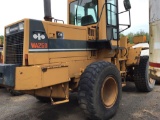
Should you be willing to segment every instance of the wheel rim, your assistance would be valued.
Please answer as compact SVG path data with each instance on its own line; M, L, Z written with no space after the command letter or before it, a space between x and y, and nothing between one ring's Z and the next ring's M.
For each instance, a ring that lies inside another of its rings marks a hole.
M152 84L156 81L155 80L151 78L149 78L149 83Z
M111 108L115 103L118 95L118 89L117 84L114 78L112 77L108 77L104 80L101 90L101 96L103 103L107 108Z

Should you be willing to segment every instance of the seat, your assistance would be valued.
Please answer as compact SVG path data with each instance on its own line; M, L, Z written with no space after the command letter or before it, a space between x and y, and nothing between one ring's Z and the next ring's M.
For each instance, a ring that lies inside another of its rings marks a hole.
M88 25L94 23L95 23L95 22L92 15L88 15L81 18L81 25L83 26Z

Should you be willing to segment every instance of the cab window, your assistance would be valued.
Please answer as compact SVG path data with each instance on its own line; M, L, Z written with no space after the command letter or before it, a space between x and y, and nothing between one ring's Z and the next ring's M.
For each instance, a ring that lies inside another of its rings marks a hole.
M106 0L107 6L106 5L107 11L106 12L107 20L106 18L107 22L107 25L113 28L111 29L113 33L113 39L116 39L114 40L118 39L118 33L117 35L118 31L118 23L117 18L118 14L117 16L118 13L117 8L117 0Z
M97 16L98 18L97 11L97 2L98 4L97 0L78 0L80 1L75 1L70 4L70 18L69 23L74 25L81 26L85 26L90 24L94 24L97 23Z

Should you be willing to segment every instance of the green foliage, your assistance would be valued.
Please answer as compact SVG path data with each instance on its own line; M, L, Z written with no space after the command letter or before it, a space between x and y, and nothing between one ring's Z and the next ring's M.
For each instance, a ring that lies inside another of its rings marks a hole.
M0 44L3 44L4 36L2 35L0 35Z
M0 39L3 41L4 40L4 36L2 35L0 35Z
M125 36L125 35L121 33L120 36L120 38Z
M133 43L133 37L135 36L134 33L131 32L127 35L130 43Z
M138 31L140 32L133 33L131 32L126 35L128 38L130 43L133 43L133 38L134 36L138 36L142 35L146 36L147 40L148 43L149 39L149 33L142 31Z

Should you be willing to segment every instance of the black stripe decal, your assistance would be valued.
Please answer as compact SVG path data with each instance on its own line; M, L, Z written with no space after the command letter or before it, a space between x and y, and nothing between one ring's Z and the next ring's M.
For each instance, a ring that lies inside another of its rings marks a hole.
M30 52L61 52L66 51L64 52L69 51L85 51L96 50L98 49L29 49Z
M82 40L84 41L80 40L72 40L60 39L56 39L50 40L50 38L48 43L49 43L48 49L83 49L88 48L87 43L87 41Z

